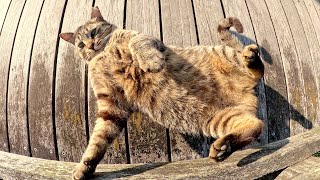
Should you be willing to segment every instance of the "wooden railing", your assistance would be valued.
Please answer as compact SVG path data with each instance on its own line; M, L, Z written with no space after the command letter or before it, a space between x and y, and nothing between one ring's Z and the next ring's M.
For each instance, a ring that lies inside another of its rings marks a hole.
M286 168L304 160L320 150L320 126L310 131L257 148L240 151L234 153L225 162L216 163L206 158L194 160L187 160L168 163L136 164L102 164L97 167L97 172L93 175L94 179L112 179L117 178L130 179L128 178L137 179L253 179L262 177L266 175ZM70 179L72 170L77 163L74 163L34 158L8 153L4 152L0 152L0 178L9 179ZM312 168L313 167L309 167L309 174ZM319 166L314 167L319 168Z

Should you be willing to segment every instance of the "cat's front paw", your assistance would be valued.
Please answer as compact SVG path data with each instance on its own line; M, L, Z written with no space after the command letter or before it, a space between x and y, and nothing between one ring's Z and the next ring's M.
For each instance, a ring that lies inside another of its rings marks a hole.
M259 49L257 45L255 44L250 44L252 45L245 46L243 50L242 54L245 59L247 63L250 63L254 61L258 56Z
M84 180L88 178L95 170L95 166L93 166L89 164L81 162L81 163L78 164L75 168L72 173L72 179L75 180Z
M137 56L139 63L140 68L145 72L151 72L155 73L160 71L164 68L165 64L165 55L161 52L157 51L153 51L151 52L146 53L143 55Z

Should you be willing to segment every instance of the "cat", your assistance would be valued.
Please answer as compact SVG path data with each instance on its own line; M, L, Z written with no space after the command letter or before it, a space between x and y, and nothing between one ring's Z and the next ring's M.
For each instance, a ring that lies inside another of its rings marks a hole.
M88 22L78 28L75 33L61 33L60 37L75 46L75 51L88 65L88 72L97 102L97 116L96 123L87 148L80 162L73 172L73 179L84 179L94 172L97 165L104 155L107 148L126 126L128 119L132 113L140 111L148 115L150 119L168 128L176 129L182 133L197 135L202 134L216 138L215 142L210 146L209 157L216 161L221 161L228 157L231 153L245 146L256 139L260 135L263 128L263 122L256 117L257 99L254 92L254 88L264 73L264 66L258 54L258 46L254 44L243 47L236 42L229 31L230 26L235 26L236 30L241 32L243 28L239 20L235 18L227 18L221 21L217 29L224 45L210 46L198 46L185 48L165 45L158 39L132 30L117 29L116 26L104 20L98 7L92 9L91 18Z

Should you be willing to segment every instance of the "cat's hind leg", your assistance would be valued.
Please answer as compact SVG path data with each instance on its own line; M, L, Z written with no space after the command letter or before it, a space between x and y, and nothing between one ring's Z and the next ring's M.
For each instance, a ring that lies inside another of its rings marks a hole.
M243 63L248 68L249 72L249 73L253 78L257 79L261 78L264 74L264 66L259 56L259 49L257 45L255 44L252 44L245 46L241 54Z
M129 48L133 59L138 61L138 63L141 69L145 72L158 72L162 70L164 68L165 64L165 57L164 50L165 52L165 47L161 41L153 37L141 34L138 34L130 40L129 44Z
M106 150L108 146L112 143L115 138L117 138L126 125L127 121L123 116L115 115L117 108L108 108L108 106L112 105L109 100L101 98L102 99L98 99L98 111L96 123L94 127L93 132L90 138L88 146L84 154L80 163L76 167L73 172L73 179L76 180L85 179L92 174L95 170L97 165L104 156Z
M210 147L209 157L217 161L222 161L230 155L235 151L240 149L247 145L253 141L258 138L262 131L264 125L262 121L257 118L253 113L239 110L230 110L223 112L222 111L220 116L218 115L219 120L214 118L208 125L209 130L210 128L210 133L214 136L218 136L215 142Z

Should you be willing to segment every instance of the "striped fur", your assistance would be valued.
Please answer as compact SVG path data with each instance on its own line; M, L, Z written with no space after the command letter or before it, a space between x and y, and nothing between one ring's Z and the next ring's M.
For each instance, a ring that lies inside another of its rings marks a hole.
M132 113L140 111L149 115L150 119L168 128L176 129L183 133L192 134L201 134L218 138L210 147L210 158L219 161L224 159L233 152L243 147L257 138L262 131L263 123L256 117L257 99L254 93L254 88L263 75L264 67L258 55L258 47L254 45L245 46L242 50L223 45L215 46L199 46L184 48L164 45L158 39L129 30L119 30L113 30L103 51L97 54L92 58L85 58L89 68L89 76L97 99L98 111L96 124L87 149L84 154L81 162L74 171L73 179L83 179L94 172L96 166L103 156L107 147L119 134L125 126L128 119ZM225 32L231 25L227 23L226 29L219 25L220 33ZM76 47L81 40L77 38L75 42Z

